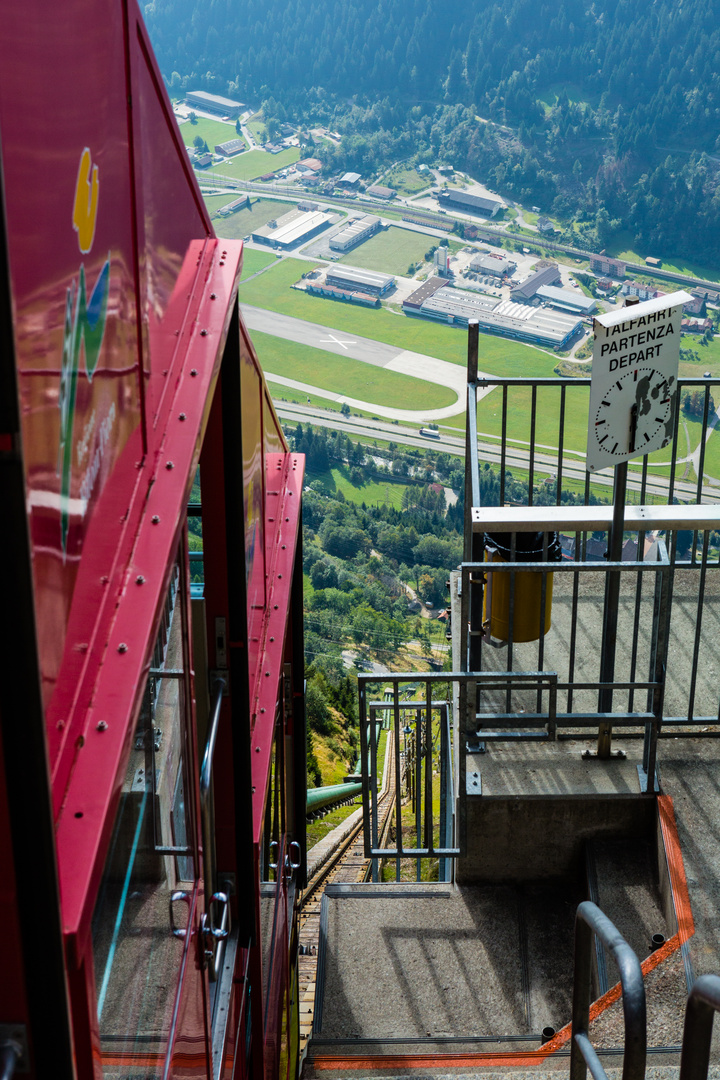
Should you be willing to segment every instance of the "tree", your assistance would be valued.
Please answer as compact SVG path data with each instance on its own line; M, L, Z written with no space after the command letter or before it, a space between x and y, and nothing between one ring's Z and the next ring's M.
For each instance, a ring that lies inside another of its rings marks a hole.
M197 124L197 117L195 112L191 111L189 114L189 119L191 124L193 125Z

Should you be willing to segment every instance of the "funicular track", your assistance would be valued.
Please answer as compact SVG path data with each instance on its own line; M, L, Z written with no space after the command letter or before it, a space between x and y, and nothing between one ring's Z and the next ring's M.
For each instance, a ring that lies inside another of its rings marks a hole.
M364 856L362 815L359 821L339 844L331 856L311 878L299 899L299 991L301 1056L311 1035L315 1008L315 994L321 908L325 888L332 884L362 883L370 880L372 873L372 860ZM396 785L393 763L394 757L392 746L393 732L389 731L386 759L390 766L385 770L384 785L378 803L379 814L378 823L381 846L384 845L393 820Z

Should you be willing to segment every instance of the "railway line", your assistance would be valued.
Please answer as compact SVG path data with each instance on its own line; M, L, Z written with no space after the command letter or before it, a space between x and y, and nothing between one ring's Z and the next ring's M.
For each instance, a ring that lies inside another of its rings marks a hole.
M372 873L372 860L364 856L363 823L362 815L346 837L340 841L330 858L313 874L298 900L299 914L299 939L300 953L298 963L300 1026L300 1047L301 1061L311 1035L315 1008L315 995L322 901L325 888L332 884L360 883L370 880ZM384 784L379 800L379 833L382 845L393 820L396 786L393 764L392 732L388 732L385 760Z

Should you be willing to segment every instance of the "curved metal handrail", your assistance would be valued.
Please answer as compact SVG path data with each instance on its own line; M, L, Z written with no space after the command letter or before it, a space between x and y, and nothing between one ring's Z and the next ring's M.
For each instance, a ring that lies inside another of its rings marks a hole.
M703 975L698 978L693 986L687 1001L682 1047L679 1080L707 1080L709 1064L714 1014L720 1010L720 977L715 975Z
M634 952L611 921L594 903L587 901L580 904L576 916L570 1080L585 1080L588 1066L595 1080L608 1080L605 1071L588 1037L591 985L593 936L597 935L615 960L620 974L625 1025L625 1038L622 1080L644 1080L646 1065L647 1036L645 990L640 962Z

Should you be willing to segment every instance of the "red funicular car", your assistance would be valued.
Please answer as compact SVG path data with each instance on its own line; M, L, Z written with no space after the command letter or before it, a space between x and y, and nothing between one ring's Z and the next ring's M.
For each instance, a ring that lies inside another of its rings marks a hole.
M11 1072L38 1077L293 1078L297 1067L298 1022L294 896L304 877L305 752L299 527L303 463L287 446L236 303L243 243L216 239L134 0L79 0L57 5L30 0L3 8L0 42L0 121L3 211L0 215L0 486L4 543L0 700L0 916L0 1053Z

